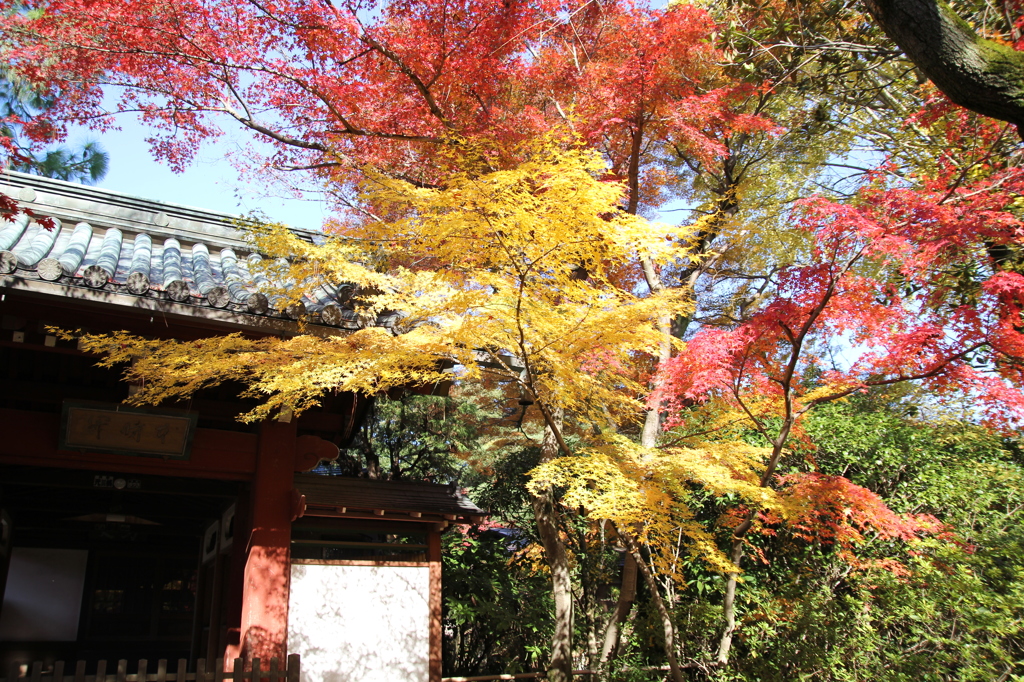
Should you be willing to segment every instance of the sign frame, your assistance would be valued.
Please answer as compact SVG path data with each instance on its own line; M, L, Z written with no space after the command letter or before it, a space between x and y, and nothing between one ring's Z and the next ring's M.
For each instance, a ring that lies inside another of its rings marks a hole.
M93 401L64 400L62 406L58 448L65 451L91 452L182 461L189 461L198 421L198 413L183 410L133 407ZM171 443L165 442L169 437L174 439Z

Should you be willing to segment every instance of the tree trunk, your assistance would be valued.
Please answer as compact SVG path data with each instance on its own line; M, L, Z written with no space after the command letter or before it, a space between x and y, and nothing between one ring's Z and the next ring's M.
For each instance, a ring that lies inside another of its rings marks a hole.
M1024 137L1024 53L981 37L942 0L865 0L865 6L885 32L917 67L953 102L975 112L1017 125L1019 133Z
M621 628L632 608L635 599L637 566L636 561L631 553L627 551L624 556L623 573L615 609L605 629L604 640L600 657L599 668L603 678L609 662L618 656Z
M660 616L664 634L666 653L673 682L685 682L676 655L675 635L671 615L659 590L658 584L645 562L638 545L633 537L619 530L620 536L635 561L637 567L643 577Z
M587 540L587 530L578 526L575 529L575 542L577 549L577 561L580 589L574 600L574 623L579 626L582 618L584 632L586 640L586 669L595 671L600 659L600 648L598 642L598 622L601 615L599 607L598 585L591 565L595 557L590 553Z
M545 551L544 555L551 572L554 607L554 631L552 637L552 647L547 680L551 682L571 682L573 678L572 669L572 598L570 568L565 545L560 535L559 515L555 504L554 491L549 485L530 497L539 534ZM541 462L549 461L558 456L559 446L555 430L561 426L561 411L557 410L553 417L554 424L546 427L541 453Z
M720 665L727 665L735 627L735 599L738 576L737 572L728 574L725 596L723 602L723 617L725 624L721 638L717 660ZM773 443L773 453L759 480L760 487L768 487L783 454L785 445L796 419L792 412L791 398L787 392L786 401L787 414ZM745 520L734 529L731 559L739 572L743 556L743 539L753 526L757 515L756 509L750 511ZM795 361L790 365L795 368Z
M738 573L729 573L727 579L726 590L723 603L723 617L725 621L725 626L720 641L720 645L716 661L722 666L728 663L735 626L735 601ZM743 556L743 540L738 538L733 541L731 560L739 569Z
M661 401L652 400L648 406L641 435L641 446L647 448L653 448L657 446L657 440L662 428L662 416ZM671 358L671 318L661 314L658 319L658 329L664 336L659 348L658 368ZM644 259L644 270L648 269L649 260ZM653 264L650 268L653 277Z

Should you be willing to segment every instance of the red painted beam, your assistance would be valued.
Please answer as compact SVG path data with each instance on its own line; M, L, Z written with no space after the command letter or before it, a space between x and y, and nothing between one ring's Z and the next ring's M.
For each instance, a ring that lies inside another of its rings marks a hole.
M200 428L196 430L189 461L181 461L160 458L58 450L60 415L0 408L0 463L7 464L51 467L224 480L251 480L255 472L258 437L254 434Z

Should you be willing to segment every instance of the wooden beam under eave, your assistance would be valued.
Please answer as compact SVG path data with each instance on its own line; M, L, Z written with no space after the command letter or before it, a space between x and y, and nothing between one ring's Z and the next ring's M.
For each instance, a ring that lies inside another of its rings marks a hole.
M417 512L420 516L413 516L412 513L403 512L403 517L378 515L370 510L352 510L342 507L340 513L337 507L330 507L309 505L303 517L333 518L359 520L392 521L404 521L414 523L447 524L442 515L438 514L425 514Z
M223 480L250 480L254 476L258 437L253 434L202 428L196 428L189 460L165 460L161 458L90 452L58 450L57 443L61 418L59 414L0 408L0 431L6 435L0 442L0 463L8 464L169 476L218 479Z

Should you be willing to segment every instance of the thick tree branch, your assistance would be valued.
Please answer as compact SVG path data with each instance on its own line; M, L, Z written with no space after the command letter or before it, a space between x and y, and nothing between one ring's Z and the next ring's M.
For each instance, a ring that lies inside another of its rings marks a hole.
M910 60L953 102L980 114L1015 124L1024 137L1024 53L981 37L942 0L864 0L865 6L885 32L903 51Z

